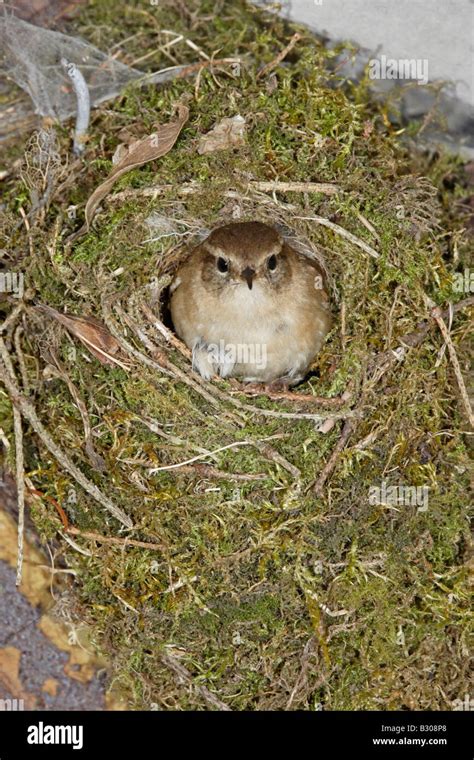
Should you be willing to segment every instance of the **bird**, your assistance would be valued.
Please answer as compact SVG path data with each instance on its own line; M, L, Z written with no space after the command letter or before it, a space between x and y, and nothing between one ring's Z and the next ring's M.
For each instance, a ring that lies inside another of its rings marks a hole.
M300 251L274 227L259 221L240 221L217 227L205 239L192 249L178 269L170 286L170 312L175 332L192 352L192 368L207 380L214 376L237 379L247 383L261 384L272 389L288 388L302 382L331 328L332 316L324 273L315 261Z

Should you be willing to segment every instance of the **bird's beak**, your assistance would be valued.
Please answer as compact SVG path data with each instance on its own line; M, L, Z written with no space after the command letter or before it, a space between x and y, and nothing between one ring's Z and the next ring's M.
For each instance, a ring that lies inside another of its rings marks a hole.
M253 278L255 274L255 270L254 270L250 267L246 267L241 273L242 278L247 282L249 289L252 289L253 282Z

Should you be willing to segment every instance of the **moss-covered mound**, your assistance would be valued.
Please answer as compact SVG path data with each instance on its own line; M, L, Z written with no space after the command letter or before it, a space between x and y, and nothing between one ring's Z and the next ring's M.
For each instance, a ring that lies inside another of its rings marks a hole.
M25 416L24 429L25 471L32 519L43 541L53 547L55 566L73 568L74 603L67 613L91 627L97 647L110 658L110 682L126 694L131 707L149 709L448 709L467 689L468 424L450 357L426 299L445 307L467 297L454 286L456 273L466 268L469 239L463 209L467 180L460 164L441 155L418 156L401 140L418 129L412 124L404 131L382 107L371 104L366 81L356 85L339 80L332 53L305 31L283 61L259 77L260 67L275 60L295 32L282 21L239 2L192 2L154 5L102 0L82 11L73 28L98 47L122 52L121 60L154 69L202 60L196 46L210 58L240 57L240 68L222 62L161 86L134 88L94 112L84 159L67 163L70 128L54 128L47 138L57 152L52 190L46 203L25 219L33 204L46 190L36 135L27 147L24 162L7 179L0 241L9 268L24 273L25 302L3 333L21 391L64 456L61 464ZM304 398L249 397L235 384L203 381L192 373L189 360L167 330L166 285L182 244L191 243L205 229L234 218L281 222L309 244L325 262L331 280L335 325L308 378L295 392ZM191 115L170 153L122 177L103 202L88 233L72 244L65 241L81 224L86 199L109 172L117 145L131 136L140 138L171 119L179 103L187 105ZM57 321L37 309L39 302L67 314L100 318L119 342L119 365L101 363ZM245 120L244 144L224 150L199 154L199 139L223 119L240 114ZM452 315L451 340L465 376L468 356L468 311L462 307ZM64 457L133 521L127 529L64 467ZM2 429L13 438L11 395L1 390ZM9 297L1 303L5 316L19 301ZM186 38L171 47L166 29ZM323 192L303 183L330 183Z

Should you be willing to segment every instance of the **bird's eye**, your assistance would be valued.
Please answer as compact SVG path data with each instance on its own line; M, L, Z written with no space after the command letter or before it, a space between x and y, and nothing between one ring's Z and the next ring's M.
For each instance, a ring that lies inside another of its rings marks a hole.
M271 255L268 260L267 263L268 268L270 271L274 271L276 269L277 265L277 259L275 255Z
M217 262L217 268L219 272L224 273L228 272L229 268L228 262L222 257L218 257Z

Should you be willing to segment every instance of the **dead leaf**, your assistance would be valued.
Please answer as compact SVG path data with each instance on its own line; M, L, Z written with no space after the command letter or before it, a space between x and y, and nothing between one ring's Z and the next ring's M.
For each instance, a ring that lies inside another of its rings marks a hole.
M244 143L245 126L246 122L243 116L237 115L231 118L224 118L218 123L205 135L201 137L198 148L198 153L202 155L220 150L236 147Z
M133 142L132 140L129 144L123 143L118 144L114 153L112 157L112 161L113 167L117 165L128 155L129 149L129 145Z
M125 154L121 156L108 178L97 187L88 200L85 209L85 232L89 229L90 223L99 204L108 193L117 179L133 169L165 155L171 150L189 116L189 109L183 105L178 105L178 118L167 124L158 126L156 132L130 144Z
M33 709L36 702L35 696L25 691L20 679L19 672L20 668L21 652L15 647L8 646L0 650L0 683L7 692L11 694L13 698L24 700L24 704L27 709Z
M51 316L64 326L85 345L88 349L102 364L119 366L123 369L128 371L129 366L114 356L120 351L120 346L118 342L111 334L102 322L93 317L82 317L75 315L66 315L49 306L42 304L37 304L36 309Z

